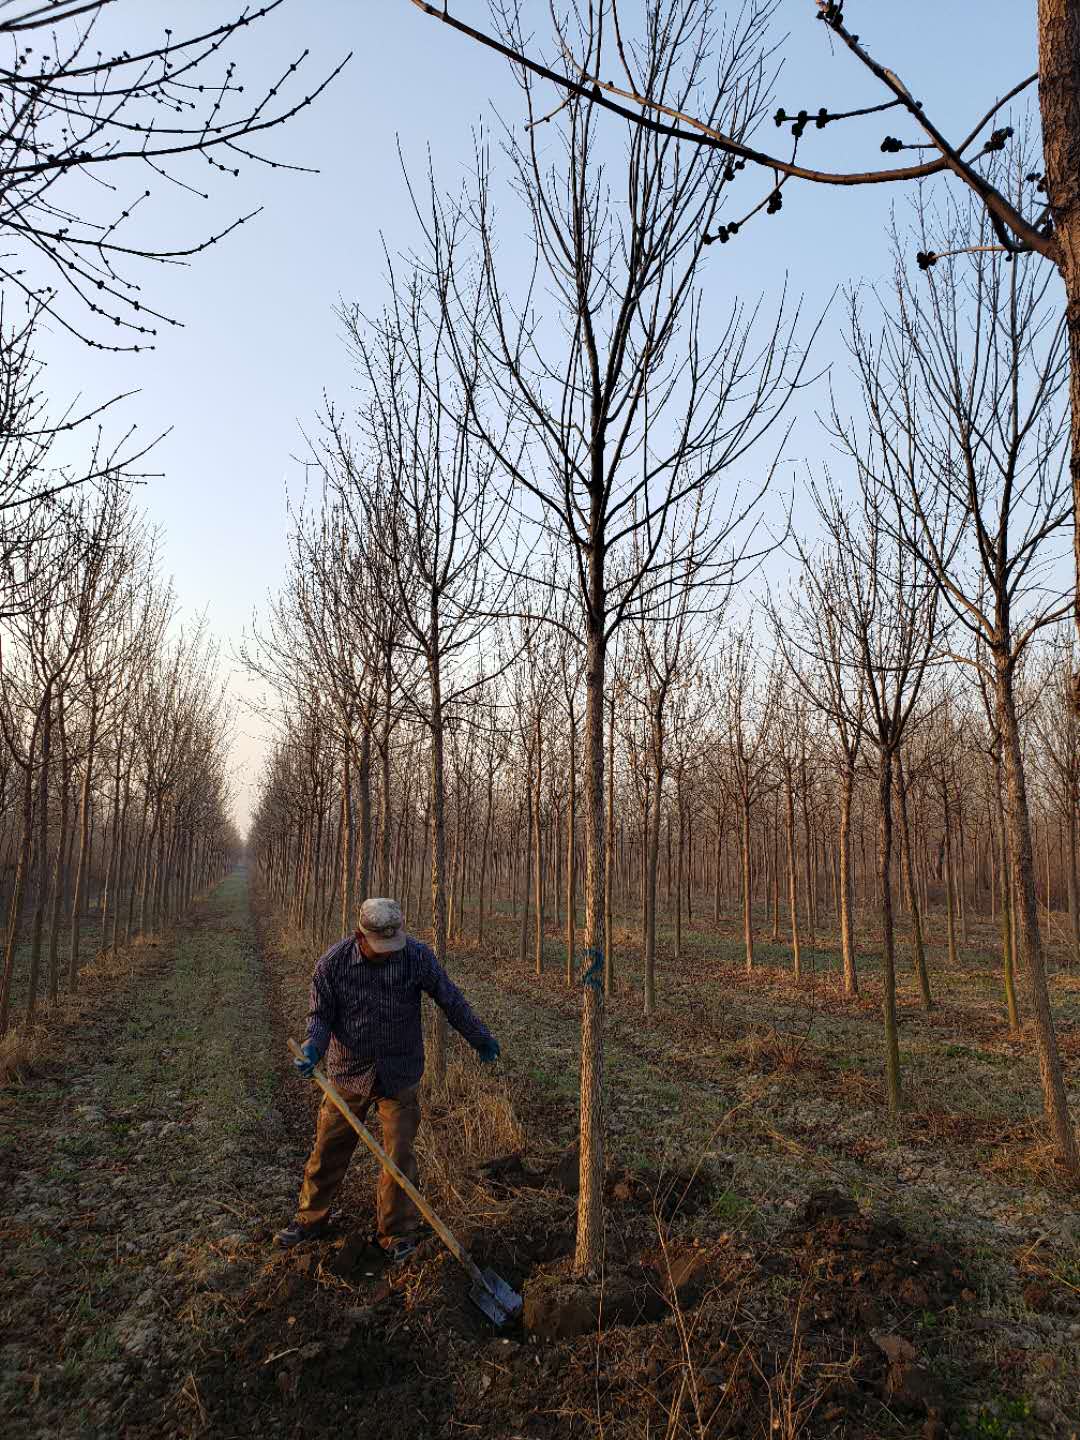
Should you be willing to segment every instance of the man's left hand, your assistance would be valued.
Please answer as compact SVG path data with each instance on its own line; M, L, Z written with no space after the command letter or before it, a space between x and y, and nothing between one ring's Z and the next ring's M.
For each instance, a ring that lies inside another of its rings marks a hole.
M476 1045L476 1052L482 1064L491 1064L498 1060L501 1052L498 1043L494 1038Z

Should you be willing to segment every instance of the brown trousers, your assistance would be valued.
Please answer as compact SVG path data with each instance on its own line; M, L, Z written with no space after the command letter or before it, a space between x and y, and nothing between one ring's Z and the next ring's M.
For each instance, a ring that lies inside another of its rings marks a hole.
M305 1169L296 1218L299 1223L309 1226L325 1219L345 1177L351 1158L360 1138L330 1099L325 1096L319 1110L315 1141ZM419 1179L413 1144L422 1118L415 1086L392 1098L353 1097L343 1094L362 1122L373 1105L377 1107L382 1130L382 1146L414 1185ZM415 1235L421 1220L413 1202L381 1166L377 1188L377 1216L379 1240L384 1244Z

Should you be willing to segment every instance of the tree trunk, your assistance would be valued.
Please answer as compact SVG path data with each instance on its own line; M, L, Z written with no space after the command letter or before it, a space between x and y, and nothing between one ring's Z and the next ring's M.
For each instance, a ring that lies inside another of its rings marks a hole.
M659 854L664 773L662 718L658 707L663 703L654 697L651 724L652 729L651 746L653 802L647 840L647 854L645 871L644 918L644 1012L648 1017L655 1013L656 990L655 985L656 923Z
M108 932L111 922L115 928L115 916L117 908L120 859L121 827L121 782L122 766L126 753L124 743L124 728L122 723L115 737L115 763L113 771L112 802L112 822L101 919L101 950L108 950Z
M117 833L117 854L114 890L115 898L112 906L111 933L107 940L103 931L102 942L104 947L112 951L116 950L118 942L119 922L120 911L127 871L127 847L130 798L131 768L129 764L124 776L123 793L119 809L120 823Z
M1038 74L1046 190L1066 295L1066 320L1070 362L1069 393L1071 413L1071 470L1074 514L1080 517L1080 0L1038 0ZM1076 578L1074 621L1080 637L1080 522L1074 526L1074 551ZM1074 705L1080 710L1080 689L1074 676Z
M27 1006L27 1022L32 1023L35 1017L39 977L44 918L47 902L48 871L49 775L51 759L51 736L52 712L51 691L47 688L47 698L42 730L42 743L37 810L38 836L38 860L37 891L33 916Z
M604 555L598 536L589 558L589 603L586 614L587 646L585 677L586 728L586 809L585 818L586 890L585 919L588 965L583 975L581 1029L579 1190L574 1268L578 1274L595 1274L601 1263L603 1251L603 1194L604 1160L603 1111L604 1071L604 904L607 861L604 822L604 693L606 646Z
M358 874L356 904L361 904L371 895L371 881L373 866L373 835L371 793L371 750L372 746L370 726L365 719L362 728L356 778L359 832ZM440 753L442 743L440 718Z
M1051 1008L1037 910L1031 829L1021 742L1013 692L1013 673L1010 659L996 656L995 674L999 732L1002 738L1005 775L1006 812L1013 869L1016 916L1021 961L1028 977L1045 1111L1060 1161L1071 1176L1080 1172L1080 1154L1068 1110L1067 1098Z
M62 690L58 697L57 722L61 761L59 831L56 845L52 883L48 965L49 1003L57 1005L59 997L59 942L65 880L64 874L70 809L70 772L64 713L64 698Z
M686 881L686 821L681 779L681 775L677 773L676 790L677 835L676 858L676 883L675 940L674 955L677 962L682 958L683 918L683 888Z
M796 979L802 978L801 946L800 942L798 910L797 853L794 793L791 764L785 762L784 771L787 826L788 881L793 973Z
M539 711L536 718L535 737L536 746L533 833L535 872L534 880L535 898L535 969L538 976L543 973L544 957L544 886L543 863L543 836L541 818L541 810L543 763L541 719Z
M744 942L747 972L752 971L754 960L754 939L752 909L752 873L750 807L748 797L744 794L741 801L742 867L742 887Z
M576 908L576 859L575 842L576 820L576 757L577 735L576 719L572 709L569 718L569 764L565 874L566 892L566 982L568 986L574 984L575 974ZM607 930L607 899L605 893L605 935Z
M809 789L806 759L804 754L801 760L802 804L805 840L805 857L806 912L809 943L811 950L816 950L816 909L814 887L812 830L809 807ZM845 958L845 981L847 976L846 957Z
M441 657L437 605L432 602L430 622L431 647L429 655L429 673L431 708L431 790L430 801L431 823L431 884L433 949L439 965L446 966L448 941L446 878L446 841L444 732L441 687ZM441 1090L445 1084L447 1053L447 1024L442 1011L436 1007L431 1031L430 1066L436 1087Z
M879 756L879 811L878 879L880 888L883 956L883 1004L886 1056L886 1074L887 1100L890 1117L895 1118L899 1114L901 1093L896 996L894 929L891 867L893 838L892 813L893 756L891 750L883 747Z
M531 904L533 813L530 775L525 803L527 813L526 830L526 844L521 865L521 879L523 894L519 931L519 960L523 966L527 957L530 910Z
M778 945L780 938L780 921L779 917L781 884L780 879L780 838L779 799L774 795L772 835L772 852L771 856L772 876L771 895L772 917L772 942Z
M913 953L914 963L924 1007L928 1011L933 1007L923 939L921 914L912 865L910 831L907 801L907 784L903 764L902 753L898 752L896 760L896 782L900 808L902 863L906 878L908 899L912 920Z
M1066 827L1067 843L1064 858L1066 873L1072 954L1071 959L1074 964L1080 963L1080 899L1077 882L1077 811L1078 797L1074 794L1070 785L1067 792L1067 806Z
M713 916L714 924L719 924L722 911L723 832L724 810L719 797L716 806L716 834L715 857L714 892Z
M1019 1034L1020 1021L1014 970L1014 911L1013 898L1014 888L1010 875L1010 856L1003 795L1003 765L1000 750L995 756L995 781L996 813L999 844L999 885L1001 896L1000 919L1002 939L1003 983L1010 1033L1015 1036Z
M392 839L391 816L391 737L393 725L392 707L393 695L393 675L390 657L388 652L384 673L383 713L380 746L380 887L382 896L390 897L393 893L393 882L391 870L391 845Z
M854 938L851 836L852 838L852 802L854 786L854 761L846 756L841 788L839 827L840 873L840 927L844 994L854 998L858 993L858 978Z
M612 994L615 980L613 934L614 838L614 780L615 694L613 685L611 695L608 722L608 759L606 797L607 809L605 844L608 862L605 868L604 903L604 994Z
M951 810L947 783L942 779L941 787L944 821L944 866L946 887L947 937L949 971L954 978L958 972L958 961L955 928L955 898L952 856L951 829Z
M23 776L23 788L21 838L10 905L5 948L3 981L0 987L0 1035L6 1033L9 1022L15 951L17 946L26 881L31 861L34 796L34 758L44 712L39 705L27 753L27 760Z
M353 929L356 917L354 890L355 861L352 802L351 751L352 745L351 736L346 732L342 749L341 846L341 902L340 927L342 936L348 935Z
M480 859L479 879L477 941L483 943L485 918L485 899L489 861L493 812L493 798L495 763L493 754L489 759L487 792L484 828Z

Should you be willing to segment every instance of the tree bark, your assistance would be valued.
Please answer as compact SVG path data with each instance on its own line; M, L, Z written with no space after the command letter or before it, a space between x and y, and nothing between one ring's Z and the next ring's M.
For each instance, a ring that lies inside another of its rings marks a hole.
M35 1017L39 977L44 918L47 902L49 806L49 776L51 757L52 704L50 687L46 688L47 699L42 729L42 742L37 809L38 837L38 860L37 891L33 916L27 1006L27 1022L32 1023Z
M682 958L684 885L687 879L686 872L686 819L681 777L681 773L676 774L676 811L677 815L676 874L675 940L674 955L676 962Z
M613 992L615 982L613 928L614 846L614 782L615 694L613 685L609 706L607 746L608 752L606 795L607 810L605 843L608 862L605 868L604 907L604 992L609 995Z
M536 748L533 829L533 852L535 868L534 882L535 896L535 971L538 976L543 973L544 961L544 886L543 863L543 836L541 816L543 761L541 723L539 711L536 718L535 739Z
M1013 692L1012 659L997 654L994 659L999 732L1002 738L1005 779L1006 811L1012 860L1017 928L1021 960L1028 977L1044 1106L1059 1160L1071 1176L1080 1173L1080 1154L1070 1116L1050 1001L1037 909L1031 829L1021 742Z
M913 959L925 1010L930 1010L933 1004L930 987L923 938L921 913L912 865L911 842L907 798L907 785L902 756L898 751L896 763L896 780L900 811L902 859L912 923Z
M448 946L446 875L446 846L444 728L442 704L440 640L437 602L432 602L430 619L431 647L429 657L431 756L431 885L433 950L440 965L446 965ZM436 1087L440 1089L445 1085L447 1054L447 1025L443 1012L436 1007L431 1031L430 1066Z
M1071 959L1074 964L1080 963L1080 896L1077 883L1077 812L1078 798L1070 786L1067 792L1066 836L1067 840L1064 858L1066 873L1072 954Z
M365 718L362 728L356 774L359 841L356 905L362 904L371 895L371 880L373 869L373 834L371 792L371 756L372 742L370 725ZM442 743L440 717L440 753Z
M494 755L489 760L485 820L481 850L478 884L478 912L477 939L478 943L483 943L485 920L485 903L493 814L494 766Z
M578 1274L594 1274L601 1263L603 1250L604 1110L604 904L607 862L604 821L604 692L606 649L605 579L602 537L594 534L589 561L589 592L586 619L587 643L585 678L586 728L586 892L585 919L588 965L583 976L581 1026L579 1190L574 1268ZM603 476L594 488L598 497L603 491Z
M895 1118L899 1113L901 1097L900 1065L897 1018L893 903L891 874L893 834L892 814L893 758L891 750L883 749L879 757L879 824L878 877L880 889L883 955L883 1004L885 1037L887 1102L890 1117Z
M644 921L644 1012L648 1017L655 1013L656 994L655 973L656 933L656 913L663 784L664 776L662 715L658 712L661 702L654 699L651 721L651 747L653 803L647 840L647 854L645 870Z
M566 982L568 986L574 984L575 974L576 908L576 855L575 844L576 822L576 764L577 730L575 714L571 708L569 719L569 764L565 874L566 892ZM605 901L605 937L607 930L607 892L610 886L606 886Z
M1070 456L1074 514L1080 518L1080 0L1037 0L1039 97L1043 138L1043 154L1046 190L1066 296L1066 318L1070 364L1069 384L1071 449ZM1080 522L1074 526L1074 554L1076 582L1074 601L1074 624L1080 637ZM1074 676L1074 706L1080 710L1080 685Z
M743 923L746 966L748 972L753 971L754 957L754 938L752 908L752 873L750 807L748 798L744 794L741 800L742 872Z
M27 760L23 773L21 837L9 912L5 949L3 980L0 986L0 1036L7 1031L10 1014L15 952L17 947L26 881L31 861L34 799L34 759L44 713L39 703L27 753Z
M52 882L48 966L49 1001L54 1005L59 1002L59 942L64 890L64 863L66 854L70 807L70 784L69 755L66 736L63 690L60 691L57 707L57 725L61 757L59 830L55 850Z
M520 962L523 966L527 958L528 944L529 922L531 907L533 815L531 777L531 772L525 802L527 814L526 825L526 843L521 865L521 880L523 895L520 917L518 950Z
M797 854L794 794L791 764L785 762L784 771L787 831L789 911L790 917L793 973L796 979L802 979L802 967L798 907Z
M341 847L341 902L340 927L342 936L348 935L353 928L355 920L355 901L354 892L355 858L352 803L351 738L347 732L342 746Z
M802 801L805 841L805 856L806 911L809 943L811 950L816 949L816 935L817 921L813 866L813 843L809 804L809 789L806 757L804 753L801 760Z
M999 852L999 885L1001 897L1000 920L1002 938L1003 984L1010 1034L1019 1035L1020 1021L1014 970L1014 926L1013 885L1010 875L1011 866L1003 794L1003 767L1000 751L995 757L995 789Z
M944 822L944 865L946 889L947 939L948 957L950 974L955 977L958 972L958 960L955 929L955 895L952 856L951 829L951 809L947 784L943 778L941 785Z
M854 937L851 836L852 832L852 802L854 787L854 762L846 756L841 786L839 829L840 875L840 917L842 961L844 992L850 998L858 995L858 977Z

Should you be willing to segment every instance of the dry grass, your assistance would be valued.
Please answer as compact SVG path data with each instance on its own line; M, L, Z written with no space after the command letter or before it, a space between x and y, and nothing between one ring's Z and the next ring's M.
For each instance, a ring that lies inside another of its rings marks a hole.
M22 1027L9 1031L0 1038L0 1085L18 1083L29 1075L42 1050L44 1035L41 1026L30 1029Z
M757 1028L746 1034L732 1047L732 1059L737 1061L741 1059L751 1071L762 1074L789 1074L800 1072L825 1077L830 1073L828 1065L809 1043L809 1032L801 1034L784 1033L772 1027Z
M456 1055L449 1060L444 1088L436 1089L428 1077L424 1082L425 1122L418 1137L417 1154L429 1193L457 1217L473 1223L498 1217L504 1209L472 1174L484 1162L523 1151L526 1143L525 1130L517 1116L506 1077L486 1074L470 1056Z
M156 950L167 943L167 936L160 935L135 940L130 947L119 947L114 951L97 950L91 958L78 969L78 989L72 994L61 994L57 1005L43 1004L33 1025L18 1025L0 1038L0 1086L19 1083L60 1046L66 1033L81 1025L88 1009L100 1002L103 994L118 984L129 984L154 956Z
M1044 1122L1039 1118L1017 1126L997 1140L984 1168L987 1174L1011 1184L1042 1187L1048 1190L1076 1193L1078 1186L1065 1172L1056 1155L1056 1147L1046 1132Z

